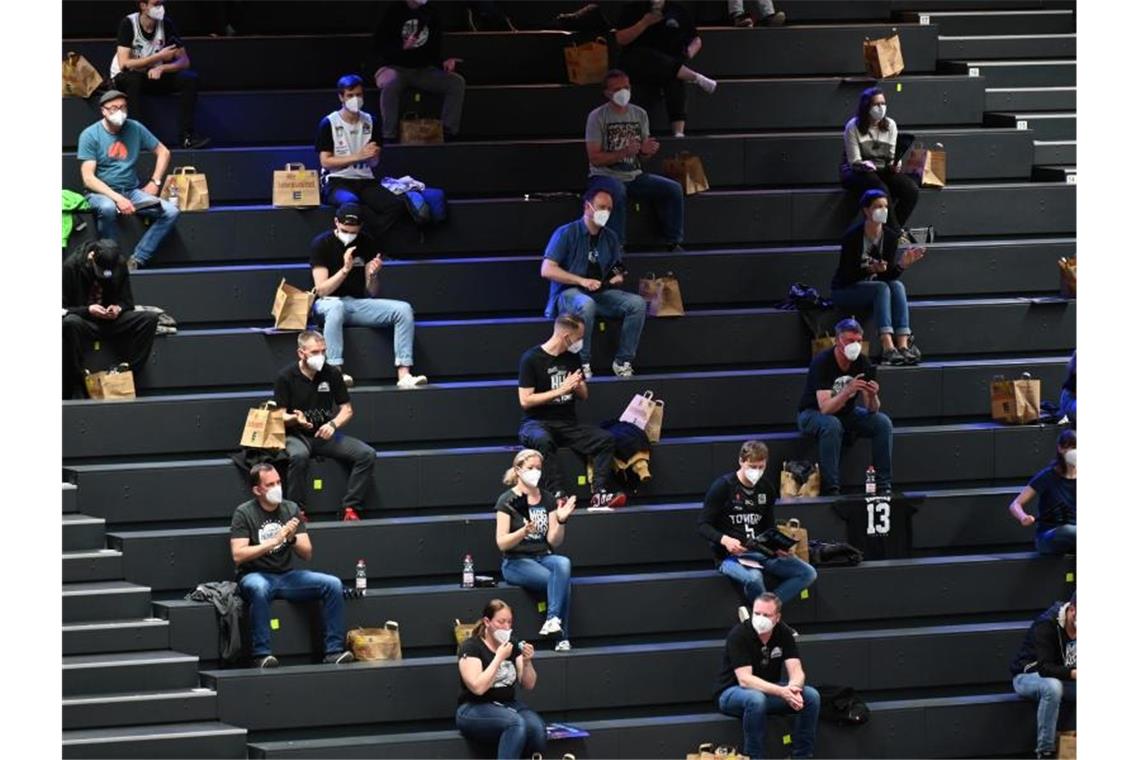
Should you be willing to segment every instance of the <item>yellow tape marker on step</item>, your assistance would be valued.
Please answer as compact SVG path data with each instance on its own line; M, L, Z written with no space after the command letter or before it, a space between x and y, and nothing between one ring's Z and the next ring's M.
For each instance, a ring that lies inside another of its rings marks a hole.
M319 491L323 489L323 479L314 479L313 484L313 488L315 491Z
M276 618L272 618L270 621L270 626L272 630L278 630L280 627L280 621Z
M902 83L896 83L896 92L901 92L902 90Z
M578 476L577 484L580 486L585 486L587 483L586 477L585 475L582 475Z
M598 324L599 330L600 332L604 332L606 328L606 326L605 322L599 322Z
M792 742L792 738L790 734L786 734L782 736L782 741L784 745L790 745Z
M1071 572L1067 572L1065 578L1067 583L1071 583L1075 582L1075 573Z
M801 590L800 594L800 598L802 599L806 599L810 598L810 594L808 589L804 588L806 589Z
M537 611L540 613L545 613L547 609L547 605L545 601L539 601L537 604Z
M93 350L97 352L101 350L101 346L100 341L95 341L94 344Z

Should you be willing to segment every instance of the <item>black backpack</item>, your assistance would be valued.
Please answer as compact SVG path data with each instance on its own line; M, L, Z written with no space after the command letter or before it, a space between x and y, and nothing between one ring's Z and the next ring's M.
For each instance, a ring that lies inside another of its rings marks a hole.
M870 717L870 710L862 699L852 687L829 685L824 684L816 687L821 700L820 718L843 725L858 726L868 723Z
M847 543L839 542L828 542L817 540L809 540L809 556L810 564L817 567L846 567L858 565L862 562L863 556L861 551Z

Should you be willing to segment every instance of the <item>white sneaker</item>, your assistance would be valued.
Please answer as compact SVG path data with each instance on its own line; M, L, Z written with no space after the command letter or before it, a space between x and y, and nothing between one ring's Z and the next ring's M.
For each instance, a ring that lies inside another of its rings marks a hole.
M539 636L546 636L561 633L562 629L560 623L560 618L556 617L551 617L546 620L539 632Z
M738 615L739 622L745 622L749 620L751 616L747 607L743 606L739 606L737 611Z
M676 138L681 138L685 137L684 133L682 132L674 132L673 137Z
M634 370L629 362L620 363L614 362L612 365L612 369L615 376L626 378L632 377L634 374Z
M701 74L697 74L697 78L695 81L696 85L702 89L706 94L711 94L717 89L717 81Z
M343 365L329 365L334 367L341 372L343 380L346 386L346 387L350 388L354 387L354 378L349 374L345 371Z
M586 380L591 380L593 376L592 369L589 363L583 363L582 366L583 375Z
M563 639L556 644L553 651L560 652L566 652L571 651L572 647L568 639Z
M405 389L414 388L418 386L426 384L429 380L423 375L413 375L409 374L399 379L396 386L401 389Z

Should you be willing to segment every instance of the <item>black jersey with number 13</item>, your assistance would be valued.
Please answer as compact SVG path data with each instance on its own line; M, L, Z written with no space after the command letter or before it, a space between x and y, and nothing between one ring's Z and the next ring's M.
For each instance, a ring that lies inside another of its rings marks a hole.
M911 552L912 534L912 518L917 508L907 500L892 501L889 496L869 496L864 499L834 503L833 508L847 524L848 543L862 551L866 560L877 560L909 557Z

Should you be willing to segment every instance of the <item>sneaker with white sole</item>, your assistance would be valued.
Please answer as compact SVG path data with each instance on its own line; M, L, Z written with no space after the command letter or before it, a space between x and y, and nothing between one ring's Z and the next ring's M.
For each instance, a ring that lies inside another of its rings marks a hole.
M695 84L707 94L712 94L717 89L717 81L701 74L697 74Z
M737 609L737 613L739 622L745 622L749 620L751 616L749 611L747 607L743 606L739 606Z
M595 492L591 497L588 511L610 511L616 508L622 507L626 504L627 498L623 492L608 492L603 490Z
M615 362L611 365L615 376L626 378L632 377L634 374L633 366L628 362L620 363Z
M582 366L583 377L587 380L591 380L593 376L592 369L589 363L583 363Z
M539 636L545 636L562 633L562 630L559 618L555 616L547 619L539 632Z
M398 380L397 387L401 389L408 389L427 384L428 380L425 375L414 375L408 374Z
M352 652L347 650L341 652L328 654L323 660L323 663L328 664L348 664L354 662L355 658Z
M253 666L259 669L266 669L277 668L279 665L278 659L271 654L269 654L262 656L255 656L253 659Z
M350 388L354 387L354 378L344 370L343 365L329 365L335 367L341 374L346 387Z
M563 639L556 644L553 651L560 652L566 652L571 651L572 647L568 639Z

